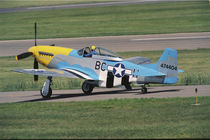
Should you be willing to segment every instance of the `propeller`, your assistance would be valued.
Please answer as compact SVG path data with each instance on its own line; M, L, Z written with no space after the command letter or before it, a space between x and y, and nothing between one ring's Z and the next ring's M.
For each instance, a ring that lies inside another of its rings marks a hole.
M34 25L35 41L35 46L37 46L37 22L35 22ZM38 69L39 68L38 63L38 62L34 56L34 69ZM34 81L37 82L38 80L38 75L34 75Z
M20 54L16 56L16 60L20 60L28 57L34 54L31 52L26 52L21 54Z
M20 60L28 57L34 54L32 53L34 52L26 52L21 54L20 54L16 56L16 60ZM36 42L37 38L37 24L35 21L34 26L35 39L34 37L35 40L35 46L37 46L37 40ZM35 69L39 69L38 62L35 56L34 57L34 63L33 68ZM38 75L34 75L34 80L35 82L38 81Z

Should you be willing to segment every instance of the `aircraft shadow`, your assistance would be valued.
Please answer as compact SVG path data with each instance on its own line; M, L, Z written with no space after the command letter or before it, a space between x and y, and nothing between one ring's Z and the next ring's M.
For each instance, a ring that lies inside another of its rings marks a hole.
M52 100L63 99L68 98L83 97L92 96L96 95L111 94L120 94L122 92L127 93L125 94L130 93L132 92L130 91L140 90L141 88L139 89L127 90L123 89L111 91L100 91L96 92L92 91L94 92L90 95L86 95L83 93L77 93L65 94L67 93L63 94L62 93L56 94L52 94L51 98L50 99L46 99L42 98L42 97L38 99L35 99L23 101L20 102L32 102L43 101ZM42 95L37 95L40 96Z
M86 95L82 93L75 93L67 94L65 93L61 94L63 93L57 94L53 94L50 99L43 99L41 96L39 99L35 99L23 101L20 102L35 102L40 101L55 100L69 98L84 97L97 95L114 94L119 94L123 92L123 94L130 94L132 93L137 95L141 95L152 94L166 92L177 92L181 90L181 89L164 90L153 91L149 91L145 94L142 94L141 92L141 88L134 88L136 89L128 90L122 89L111 91L101 91L95 92L90 95ZM38 96L40 96L39 94Z
M177 92L183 90L181 89L173 89L171 90L163 90L153 91L149 91L145 94L152 94L156 93L169 92Z

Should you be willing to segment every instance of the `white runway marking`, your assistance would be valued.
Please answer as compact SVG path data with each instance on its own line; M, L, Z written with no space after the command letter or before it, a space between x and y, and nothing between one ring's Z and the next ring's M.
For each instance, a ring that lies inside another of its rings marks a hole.
M135 39L130 39L133 41L148 41L163 40L174 40L189 39L210 39L210 36L188 36L186 37L171 37L157 38L149 38Z

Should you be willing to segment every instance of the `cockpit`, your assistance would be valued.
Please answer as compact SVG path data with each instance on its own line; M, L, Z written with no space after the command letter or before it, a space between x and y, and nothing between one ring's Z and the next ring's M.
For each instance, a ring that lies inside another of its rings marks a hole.
M100 47L96 47L95 52L94 56L95 55L104 56L115 57L119 57L120 59L120 57L117 53L113 52L110 50ZM90 47L87 47L83 48L79 50L78 51L78 55L85 57L85 55L91 53L91 51Z
M100 47L96 47L94 51L95 51L93 55L89 56L90 55L87 55L91 53L91 49L90 47L86 47L84 48L83 48L79 50L78 51L78 55L81 56L86 57L90 57L100 59L104 59L116 61L121 61L122 59L117 53L113 52L110 50Z

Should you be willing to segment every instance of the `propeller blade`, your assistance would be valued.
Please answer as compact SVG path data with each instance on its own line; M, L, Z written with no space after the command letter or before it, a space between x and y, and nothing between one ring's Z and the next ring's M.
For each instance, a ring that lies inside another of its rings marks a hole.
M38 60L37 62L36 58L34 58L34 69L38 69L39 68L38 65ZM35 82L38 81L38 75L34 75L34 80Z
M34 75L34 81L37 82L38 80L38 75Z
M37 62L36 58L34 58L34 69L38 69L39 68L38 65L38 60Z
M35 22L34 25L34 36L35 38L34 37L35 41L35 46L37 46L37 22ZM39 69L38 64L38 60L37 62L36 58L34 58L34 69ZM38 80L38 75L34 75L34 81L37 82Z
M37 22L34 23L34 27L35 39L35 46L37 46Z
M31 52L26 52L21 54L20 54L16 56L16 60L20 60L28 57L34 54Z

